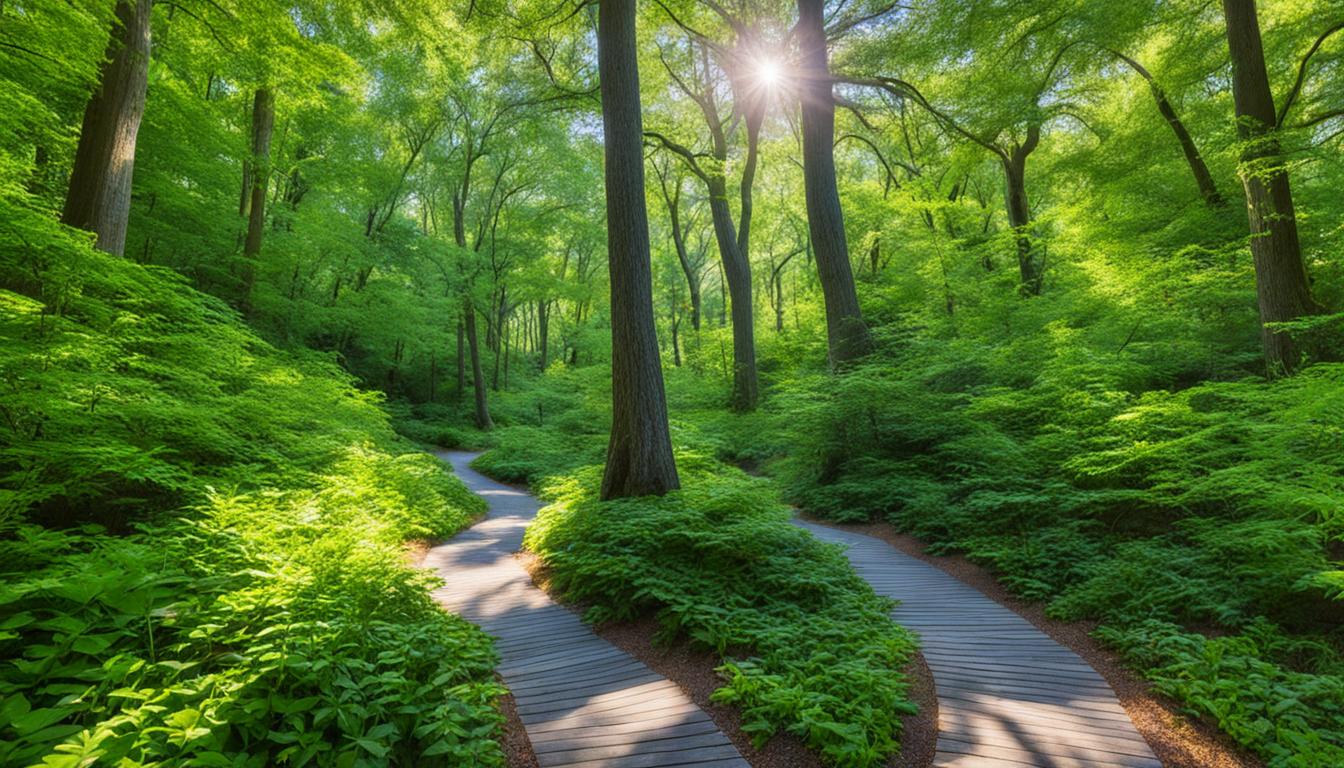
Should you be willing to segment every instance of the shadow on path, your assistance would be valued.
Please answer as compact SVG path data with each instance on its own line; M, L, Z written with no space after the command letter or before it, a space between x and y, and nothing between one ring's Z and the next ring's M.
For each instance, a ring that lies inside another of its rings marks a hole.
M492 481L468 467L476 453L439 452L469 489L486 499L490 507L486 519L447 542L429 550L423 566L434 569L447 583L433 594L438 602L496 637L501 660L498 671L515 698L517 710L541 767L578 766L585 768L650 768L665 766L702 766L746 768L748 764L710 718L673 683L593 633L573 611L558 605L532 584L529 574L513 555L521 548L524 529L538 511L539 503L527 493Z
M939 732L934 766L953 768L1020 768L1027 765L1048 768L1162 768L1148 744L1140 736L1108 684L1085 661L1009 609L939 569L903 553L873 537L797 520L793 521L823 540L843 545L854 568L879 594L901 601L892 616L899 623L921 635L921 649L933 674L939 706Z

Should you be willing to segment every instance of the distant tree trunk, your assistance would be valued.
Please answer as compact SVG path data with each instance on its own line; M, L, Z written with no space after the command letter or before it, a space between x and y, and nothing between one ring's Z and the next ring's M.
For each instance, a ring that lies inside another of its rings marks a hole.
M504 336L502 340L504 361L503 364L503 387L506 391L508 387L510 356L512 347L517 345L517 328L509 329L506 327Z
M798 28L802 75L800 91L801 104L805 197L810 237L813 246L826 311L828 343L832 364L839 366L869 352L870 338L861 315L848 252L842 212L837 186L833 152L834 136L834 106L823 17L824 0L798 0L799 19Z
M119 0L115 9L116 18L100 75L99 85L87 103L62 216L64 224L95 233L97 249L119 256L123 254L131 200L133 170L138 131L144 111L151 44L150 35L151 0Z
M1227 204L1219 192L1207 165L1185 125L1180 119L1162 87L1158 84L1149 71L1136 60L1119 52L1112 52L1127 64L1147 82L1159 112L1166 121L1175 135L1202 196L1206 204L1214 208L1223 208Z
M636 43L636 0L601 0L598 15L598 59L603 118L609 268L611 289L613 409L611 434L601 492L601 499L663 494L679 487L668 427L666 405L653 312L651 262L643 173L643 139Z
M693 329L699 332L701 319L701 292L700 277L690 260L680 219L680 209L681 187L680 180L677 180L677 186L674 193L668 193L665 184L661 187L668 210L674 245L680 265L687 282L692 313L691 320Z
M679 338L679 328L680 318L677 312L674 303L671 320L672 345L674 356L674 366L678 368L682 366Z
M737 237L738 249L744 258L749 258L749 247L754 208L753 203L753 189L759 158L759 136L765 115L766 100L763 93L755 93L747 97L745 110L745 121L747 144L747 156L743 168L740 186L740 208Z
M504 355L504 348L502 338L502 327L496 333L496 346L495 350L491 386L492 390L498 392L500 389L500 373L501 359Z
M265 228L266 199L271 165L270 151L274 120L274 94L269 88L258 88L255 94L252 116L251 170L248 176L251 187L248 226L244 249L242 297L242 308L245 315L250 313L258 258L261 250ZM362 271L357 285L361 288L367 277Z
M730 405L734 411L750 411L756 407L759 393L754 344L754 319L750 265L744 252L740 250L738 232L732 221L722 176L712 176L709 185L709 206L731 302L733 338L733 384Z
M246 221L249 217L251 201L251 162L250 157L244 157L242 165L242 181L240 193L239 212L239 216ZM241 237L245 238L246 230Z
M475 406L475 423L478 428L485 431L493 429L493 422L488 409L488 404L483 372L481 364L474 305L469 297L464 301L464 325L471 361Z
M1321 311L1313 297L1300 246L1290 183L1276 134L1277 117L1267 75L1254 0L1223 0L1230 54L1233 65L1233 92L1240 136L1243 142L1240 171L1245 191L1251 236L1250 245L1255 266L1259 311L1262 324L1288 321ZM1262 328L1262 344L1270 373L1291 373L1300 363L1302 354L1288 334Z
M549 300L540 300L537 305L538 345L540 357L540 370L544 371L548 364L549 320Z
M1006 184L1005 201L1007 216L1014 233L1021 280L1020 289L1023 295L1036 296L1042 292L1045 264L1044 255L1031 236L1032 213L1027 195L1025 175L1027 158L1039 144L1040 128L1034 125L1029 128L1026 141L1016 146L1002 158Z
M456 357L457 365L457 398L460 400L465 391L466 381L465 370L464 327L462 318L459 318L457 325L457 353Z
M723 263L720 259L719 270L720 304L719 327L726 327L727 323L728 307L727 282Z

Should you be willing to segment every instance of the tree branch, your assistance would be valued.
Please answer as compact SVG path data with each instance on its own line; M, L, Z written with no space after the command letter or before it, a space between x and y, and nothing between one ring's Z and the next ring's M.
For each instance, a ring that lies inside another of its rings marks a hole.
M1312 58L1329 37L1344 28L1344 20L1336 22L1319 36L1299 63L1294 83L1284 101L1277 116L1276 127L1282 127L1291 108L1299 96L1304 83L1308 66Z

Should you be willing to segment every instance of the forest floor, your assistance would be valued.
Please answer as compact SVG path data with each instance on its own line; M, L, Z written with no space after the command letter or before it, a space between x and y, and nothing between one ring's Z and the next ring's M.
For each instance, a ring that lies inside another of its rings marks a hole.
M809 522L868 536L887 542L902 553L931 564L1024 618L1048 637L1081 657L1105 679L1134 725L1166 768L1260 768L1264 763L1233 748L1211 723L1189 719L1170 703L1153 694L1148 684L1127 669L1089 635L1094 626L1086 622L1064 622L1047 619L1041 606L1011 597L990 571L959 556L941 557L929 555L920 541L897 533L886 524L858 524L838 525L802 517ZM712 702L709 696L722 685L717 654L695 650L684 642L669 645L657 643L658 623L652 615L632 621L608 623L593 628L599 636L673 682L710 717L753 767L770 768L822 766L821 760L798 739L782 732L757 751L735 708ZM914 768L932 763L938 736L938 710L935 680L921 655L905 669L921 713L903 719L902 751L886 763L894 768ZM528 768L538 765L522 723L507 700L502 707L508 721L503 741L511 767ZM517 556L535 584L560 603L550 586L547 570L536 556L522 551Z

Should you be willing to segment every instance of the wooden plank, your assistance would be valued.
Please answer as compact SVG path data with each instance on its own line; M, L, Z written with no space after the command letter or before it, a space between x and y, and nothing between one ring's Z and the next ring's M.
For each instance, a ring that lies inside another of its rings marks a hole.
M933 676L939 704L940 729L934 765L949 768L1019 768L1023 766L1051 766L1055 768L1161 768L1104 679L1084 661L1012 611L932 565L904 554L878 539L800 521L794 522L825 541L842 545L855 569L881 595L899 601L891 616L917 634Z
M534 752L567 751L587 747L636 744L645 741L655 741L670 738L681 738L696 739L702 735L717 736L718 727L710 720L686 723L654 729L646 729L634 735L615 732L594 733L588 730L577 737L568 737L563 734L552 734L553 738L540 740L533 743Z
M673 766L699 765L710 760L730 760L735 757L741 762L734 747L729 744L712 747L703 747L672 752L655 752L641 751L623 756L550 765L569 765L578 768L669 768ZM741 765L748 765L742 760Z
M447 584L431 593L436 600L494 636L501 661L498 671L513 694L517 710L542 768L657 768L690 765L719 768L748 768L734 746L703 711L676 685L597 636L573 611L558 605L534 585L514 553L520 548L524 530L540 505L526 494L490 481L467 467L475 455L452 452L440 455L469 487L488 501L490 508L486 518L448 543L432 548L424 560Z
M736 752L722 753L723 745L713 738L716 734L700 734L702 735L638 743L643 751L648 753L661 752L675 753L677 758L694 757L698 759L729 757ZM580 763L590 761L629 757L632 745L607 745L586 747L565 751L548 752L544 761L539 754L538 759L544 765ZM716 750L708 753L700 750Z

